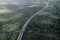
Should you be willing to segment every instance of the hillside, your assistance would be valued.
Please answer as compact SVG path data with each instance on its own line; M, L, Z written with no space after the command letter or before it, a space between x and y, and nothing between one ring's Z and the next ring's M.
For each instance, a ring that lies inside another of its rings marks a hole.
M23 40L59 40L60 38L60 30L59 32L60 28L60 8L59 10L60 7L58 6L60 3L60 2L54 2L49 5L52 6L48 8L41 13L40 13L32 19L28 26L27 27L22 39Z
M27 0L26 2L28 3L22 4L19 3L20 5L13 4L9 3L8 4L0 5L0 40L17 40L18 37L21 29L22 29L23 26L26 22L33 14L38 13L29 23L27 26L26 31L25 31L23 36L22 39L23 40L59 40L60 38L60 1L58 0L57 2L56 0L51 2L49 5L51 7L46 8L43 12L39 13L39 11L41 11L46 5L47 4L43 2L38 0L33 0L32 4L31 2L32 0L31 1ZM45 0L45 1L49 2L46 0Z

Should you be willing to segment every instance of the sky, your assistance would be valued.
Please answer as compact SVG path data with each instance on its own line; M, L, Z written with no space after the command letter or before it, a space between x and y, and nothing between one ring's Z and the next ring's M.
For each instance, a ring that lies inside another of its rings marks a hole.
M20 4L25 3L28 1L26 0L0 0L0 3L8 3L19 2Z
M0 2L14 2L19 0L0 0Z
M41 1L39 0L0 0L0 2L22 2L20 3L24 2L28 2L37 1Z
M39 1L37 2L42 1L40 0L0 0L0 2L8 2L6 3L15 2L25 3L28 2L34 2ZM43 1L47 1L49 0L41 0Z

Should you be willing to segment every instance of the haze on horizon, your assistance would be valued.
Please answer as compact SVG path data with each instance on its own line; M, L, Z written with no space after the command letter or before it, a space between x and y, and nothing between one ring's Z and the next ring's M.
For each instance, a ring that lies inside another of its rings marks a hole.
M15 2L21 2L22 3L31 2L42 1L40 0L0 0L0 2L8 2L6 3ZM44 1L48 1L46 0L41 0Z
M24 3L40 2L40 1L45 1L48 2L51 1L51 0L48 1L48 0L0 0L0 4L5 4L5 3L15 3L16 4L16 3L19 3L19 4L24 4ZM52 1L56 1L56 0L52 0ZM58 1L58 0L57 1Z
M12 2L18 2L20 0L0 0L0 2L9 2L7 3Z

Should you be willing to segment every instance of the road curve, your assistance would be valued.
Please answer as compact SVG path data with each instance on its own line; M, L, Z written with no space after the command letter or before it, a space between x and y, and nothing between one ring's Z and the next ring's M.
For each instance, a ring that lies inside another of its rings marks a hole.
M27 26L32 19L33 18L38 14L45 10L47 7L48 9L48 5L46 3L46 6L42 9L40 10L42 11L39 11L30 17L26 23L24 25L20 31L20 33L17 39L18 40L22 40L22 37L24 33Z

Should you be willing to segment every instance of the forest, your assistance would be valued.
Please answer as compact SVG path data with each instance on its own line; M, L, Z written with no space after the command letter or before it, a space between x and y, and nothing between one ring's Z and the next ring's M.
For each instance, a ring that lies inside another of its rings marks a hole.
M25 23L26 23L29 18L36 13L38 13L29 23L27 26L27 27L23 35L22 40L59 40L60 38L60 1L53 1L48 5L51 7L46 8L43 12L39 13L38 12L42 10L46 5L45 3L41 1L42 2L37 3L33 2L35 3L28 3L20 5L10 4L0 5L0 40L17 40L17 39L19 35L20 31Z

